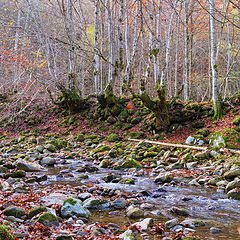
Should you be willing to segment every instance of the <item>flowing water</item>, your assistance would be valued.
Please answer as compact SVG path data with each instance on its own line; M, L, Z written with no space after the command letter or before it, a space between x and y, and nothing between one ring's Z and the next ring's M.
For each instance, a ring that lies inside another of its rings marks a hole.
M149 174L141 176L137 176L135 172L101 169L96 173L88 173L89 179L86 180L76 181L76 178L81 174L74 171L79 167L85 165L84 161L68 160L68 164L59 165L59 168L49 168L47 173L48 177L47 185L64 184L74 185L74 186L86 183L93 183L99 186L110 189L119 189L136 195L143 191L149 191L151 195L141 199L142 202L154 205L153 210L149 210L154 214L159 211L161 215L154 215L152 216L162 222L162 223L174 217L168 211L172 206L181 207L187 210L190 214L190 218L194 218L203 220L207 223L205 226L195 228L197 235L204 239L240 240L239 230L240 232L240 201L228 199L226 195L223 191L217 191L213 189L205 187L192 187L186 184L171 186L164 186L154 183L154 177ZM112 214L107 211L100 212L95 212L94 216L91 217L91 221L96 222L105 223L114 222L120 225L129 225L129 219L126 218L123 213L119 215ZM130 185L115 183L107 183L102 180L103 177L110 173L119 174L124 178L133 178L135 181L135 185ZM214 226L221 229L222 233L211 234L209 229ZM73 177L64 177L68 173L73 174Z

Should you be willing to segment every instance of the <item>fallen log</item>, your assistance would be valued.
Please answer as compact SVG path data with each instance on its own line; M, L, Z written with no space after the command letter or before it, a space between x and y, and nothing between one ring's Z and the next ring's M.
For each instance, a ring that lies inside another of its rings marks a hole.
M201 151L205 151L209 149L209 147L192 146L191 145L177 144L167 143L155 141L148 140L134 139L130 139L130 138L127 140L132 141L139 142L139 144L145 142L145 143L149 143L163 146L170 147L182 148L189 149L197 150ZM238 154L240 155L240 151L238 150L230 149L226 148L222 148L221 147L220 152L227 152L231 153Z

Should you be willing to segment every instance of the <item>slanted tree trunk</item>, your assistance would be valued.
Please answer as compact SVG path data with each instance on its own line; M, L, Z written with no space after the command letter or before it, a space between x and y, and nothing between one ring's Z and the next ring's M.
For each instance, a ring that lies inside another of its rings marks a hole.
M211 59L212 79L212 99L213 103L214 115L213 119L216 120L217 120L221 119L223 114L222 111L222 100L219 91L218 75L217 64L217 58L216 54L217 50L217 41L216 30L215 11L215 0L211 0L209 1L210 11L210 17L211 37Z

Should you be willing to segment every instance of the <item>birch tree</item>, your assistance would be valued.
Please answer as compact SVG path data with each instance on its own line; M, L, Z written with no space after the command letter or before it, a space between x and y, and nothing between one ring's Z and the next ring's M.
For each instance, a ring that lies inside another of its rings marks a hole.
M209 0L210 15L210 19L211 39L211 60L212 80L212 98L214 111L214 115L213 120L218 120L222 118L222 102L221 97L219 91L218 72L217 65L217 55L216 57L217 49L217 38L216 29L215 10L215 0Z

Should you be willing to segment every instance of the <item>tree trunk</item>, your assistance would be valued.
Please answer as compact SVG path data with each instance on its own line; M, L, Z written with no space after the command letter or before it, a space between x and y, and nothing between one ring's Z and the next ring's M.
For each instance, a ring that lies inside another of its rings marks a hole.
M210 9L210 16L211 36L211 59L212 79L212 98L214 111L214 115L213 119L216 120L217 120L221 119L223 114L222 111L222 102L221 97L219 91L217 63L216 50L217 52L217 40L216 31L215 12L215 0L211 0L209 1Z

